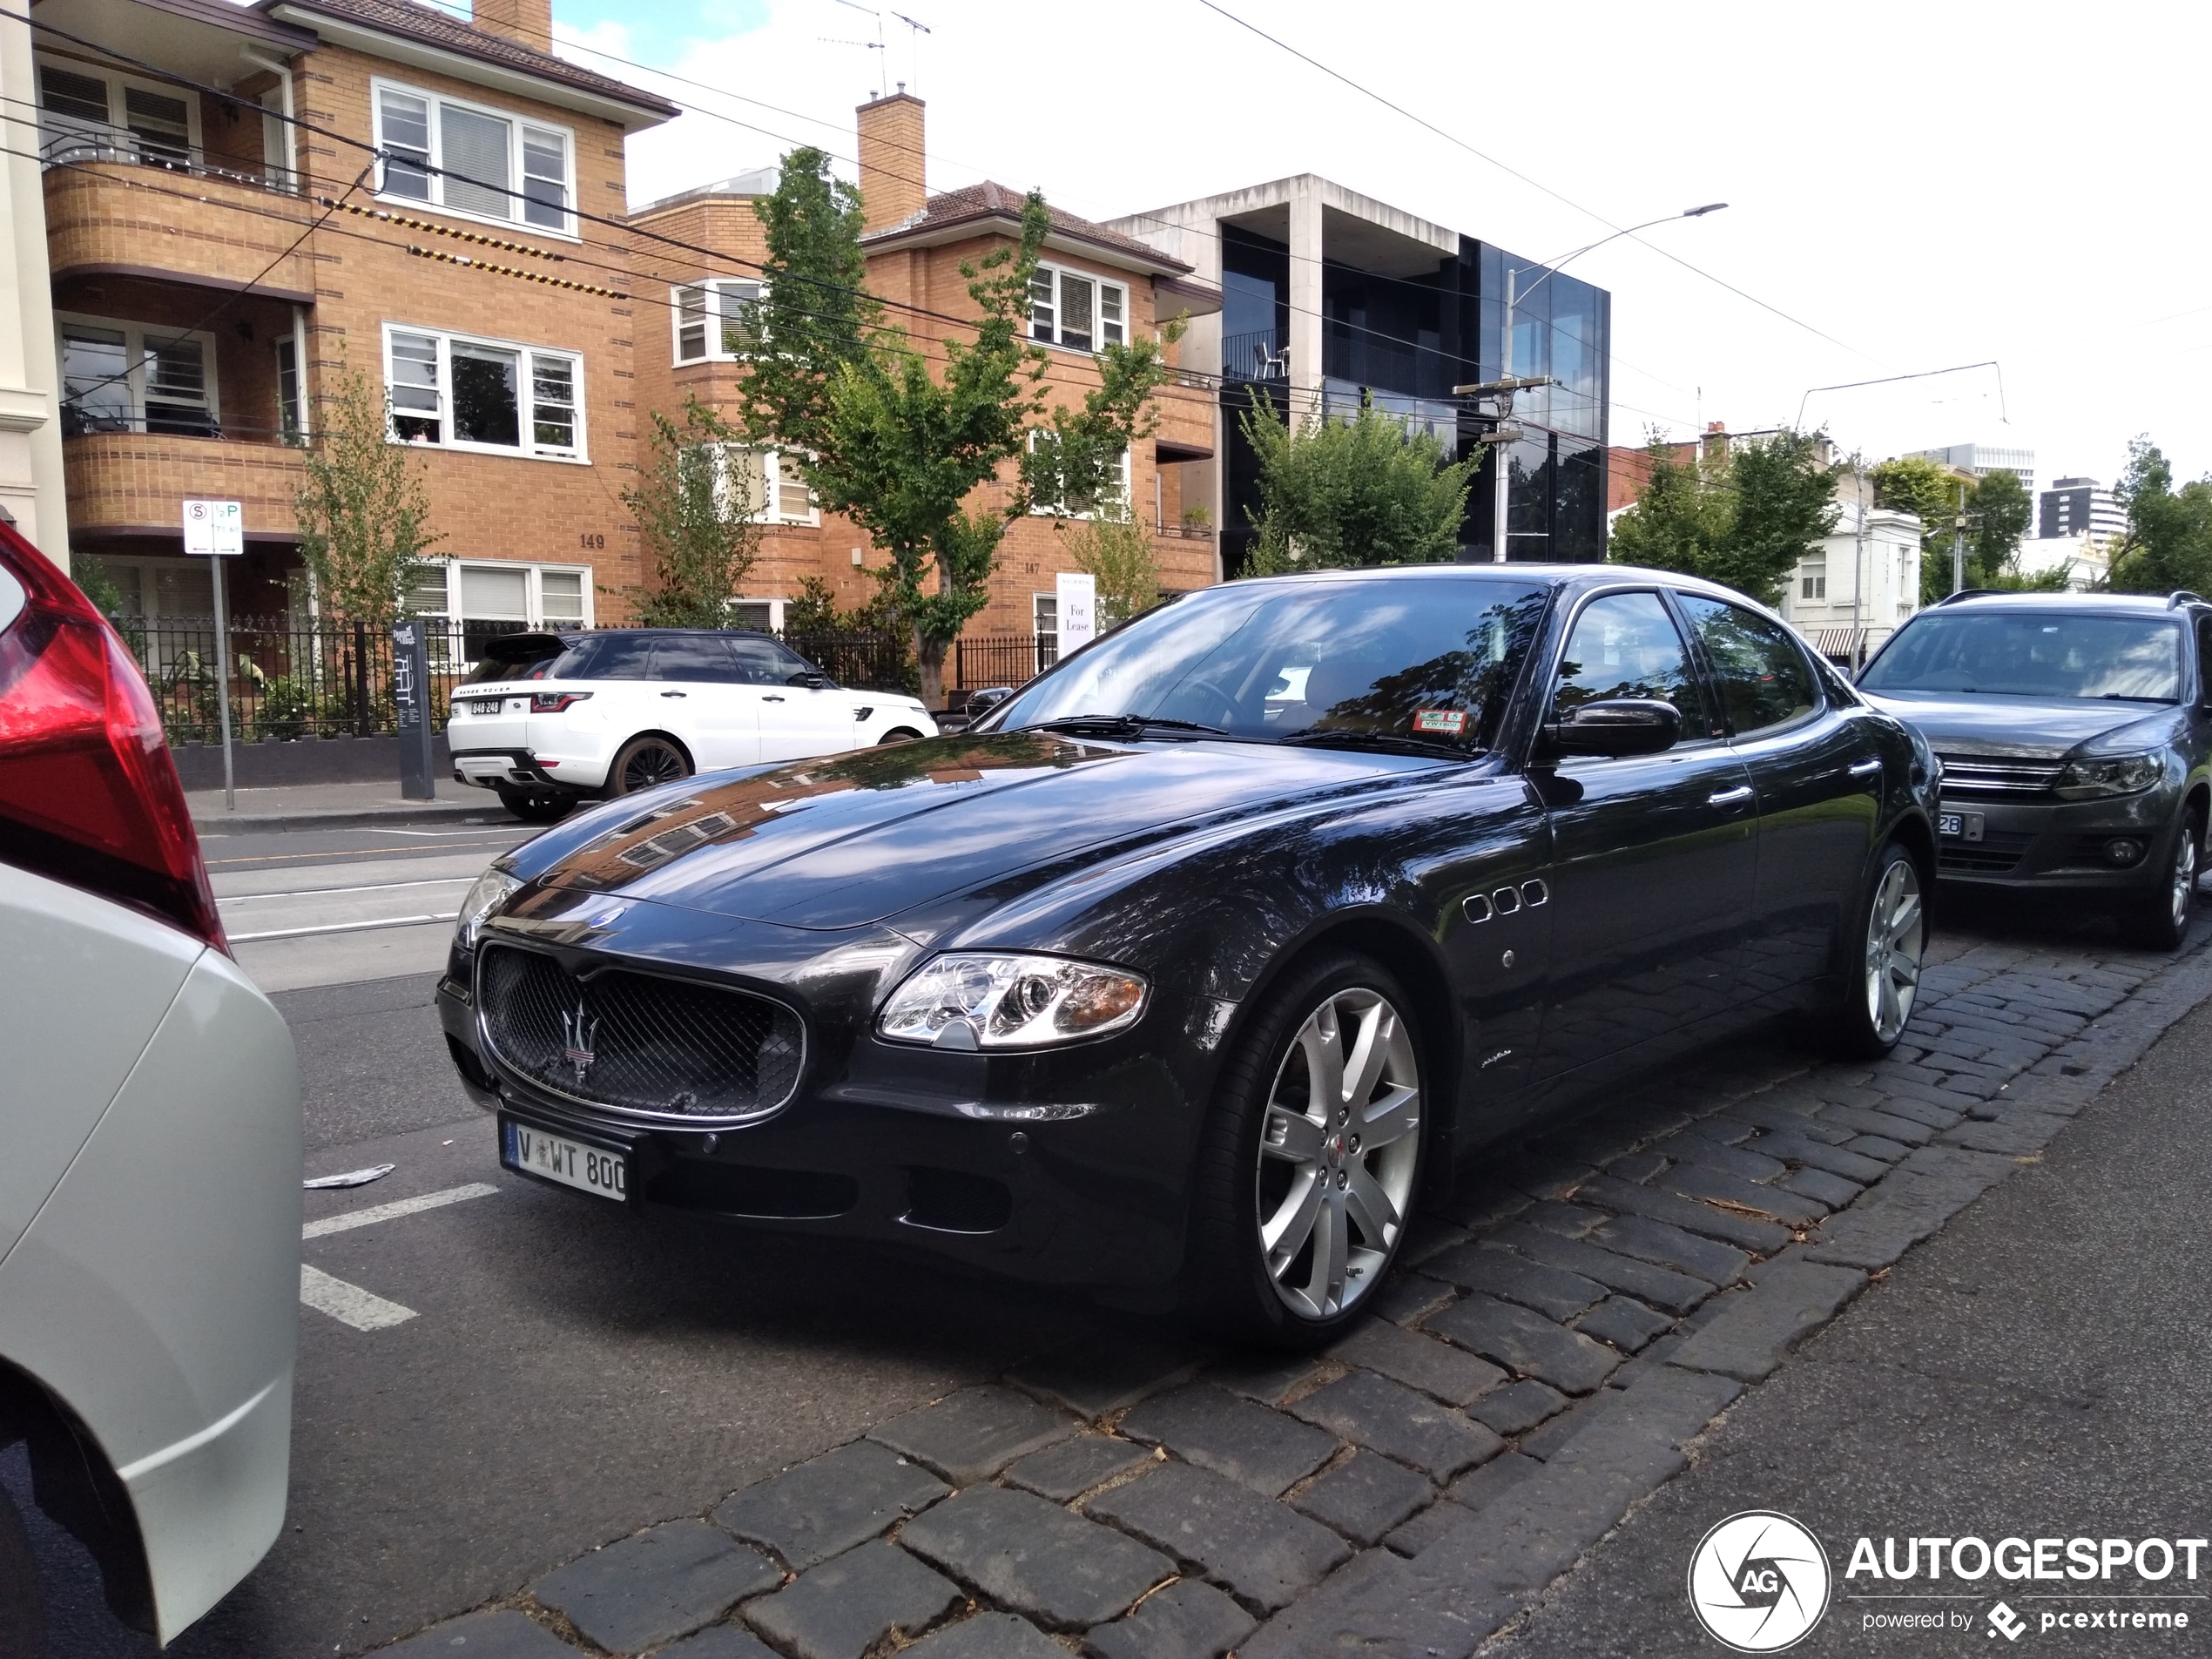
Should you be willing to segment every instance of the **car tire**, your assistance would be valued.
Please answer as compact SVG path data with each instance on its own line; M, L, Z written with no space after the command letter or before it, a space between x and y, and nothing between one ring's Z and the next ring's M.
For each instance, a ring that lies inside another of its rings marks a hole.
M1889 1055L1901 1040L1915 1008L1927 939L1926 880L1920 867L1907 847L1892 840L1876 856L1837 948L1833 991L1813 1012L1810 1028L1818 1045L1841 1058L1879 1058Z
M2168 857L2165 876L2155 894L2139 900L2123 919L2123 930L2129 942L2140 948L2160 952L2174 952L2182 943L2195 914L2196 880L2202 867L2204 821L2201 809L2194 804L2185 806L2178 816Z
M631 739L617 753L610 767L604 792L610 796L623 796L691 776L695 770L688 755L672 739L651 733Z
M1297 1351L1332 1342L1362 1317L1401 1249L1420 1190L1433 1080L1411 997L1387 968L1366 956L1332 951L1298 966L1273 990L1224 1066L1197 1152L1183 1305L1211 1329L1260 1346ZM1359 1079L1341 1080L1345 1062L1364 1053L1380 1056L1367 1067L1366 1099L1351 1101ZM1326 1074L1333 1065L1340 1080L1332 1090Z
M497 786L496 792L503 807L515 817L526 822L548 824L556 822L567 815L574 805L573 798L565 792L522 789L510 786Z
M901 727L892 730L878 740L878 746L921 741L923 734L910 728Z
M48 1659L47 1609L28 1532L7 1489L0 1486L0 1659Z

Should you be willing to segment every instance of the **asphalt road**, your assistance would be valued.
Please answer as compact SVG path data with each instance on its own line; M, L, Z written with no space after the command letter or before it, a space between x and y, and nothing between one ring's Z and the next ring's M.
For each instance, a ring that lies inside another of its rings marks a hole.
M2175 1539L2212 1535L2212 1329L2206 1318L2212 1245L2202 1219L2212 1168L2205 1114L2212 1103L2212 1006L2194 1012L2022 1170L1903 1260L1710 1431L1691 1471L1663 1487L1486 1652L1535 1659L1723 1652L1693 1622L1684 1588L1691 1554L1709 1527L1744 1509L1781 1511L1824 1541L1837 1578L1831 1610L1793 1653L1988 1656L2011 1648L2176 1655L2212 1649L2212 1554L2192 1583L2179 1568L2164 1582L2000 1581L1885 1583L1843 1577L1856 1538L1916 1537ZM2188 1611L2189 1630L2041 1629L2042 1614L2109 1608ZM1866 1615L1899 1608L1959 1610L1966 1628L1938 1631L1867 1630ZM2023 1639L2000 1640L1986 1621L2000 1597L2029 1622ZM1959 1601L1869 1599L1905 1589L1962 1596Z

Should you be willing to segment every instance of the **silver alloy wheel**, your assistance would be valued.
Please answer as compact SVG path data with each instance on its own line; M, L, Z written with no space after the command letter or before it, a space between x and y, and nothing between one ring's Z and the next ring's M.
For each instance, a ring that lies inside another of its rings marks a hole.
M2177 837L2179 843L2171 874L2169 898L2174 925L2177 933L2186 928L2197 877L2198 853L2197 840L2190 817L2185 812L2181 819Z
M1356 987L1333 992L1307 1015L1283 1058L1271 1090L1259 1141L1256 1184L1260 1247L1276 1292L1293 1312L1310 1318L1331 1318L1354 1304L1377 1284L1401 1234L1419 1168L1422 1093L1418 1060L1405 1022L1390 1002L1375 991Z
M1910 860L1900 858L1886 867L1871 907L1865 948L1865 990L1870 1022L1879 1042L1893 1044L1904 1032L1915 1003L1925 939L1925 918L1917 870Z

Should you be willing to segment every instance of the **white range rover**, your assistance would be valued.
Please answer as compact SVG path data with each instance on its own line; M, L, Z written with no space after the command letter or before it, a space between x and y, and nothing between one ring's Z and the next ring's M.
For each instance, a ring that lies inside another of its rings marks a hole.
M907 694L846 689L771 636L735 631L637 629L565 634L529 633L495 637L452 696L448 739L455 779L496 791L510 813L534 822L558 819L581 797L625 794L701 772L820 755L938 735L924 704Z

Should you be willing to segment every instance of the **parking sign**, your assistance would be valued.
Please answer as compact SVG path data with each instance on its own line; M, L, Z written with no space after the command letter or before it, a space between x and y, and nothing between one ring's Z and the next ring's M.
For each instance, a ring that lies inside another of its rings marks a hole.
M242 502L185 498L182 504L185 550L188 555L216 556L238 556L243 554Z

